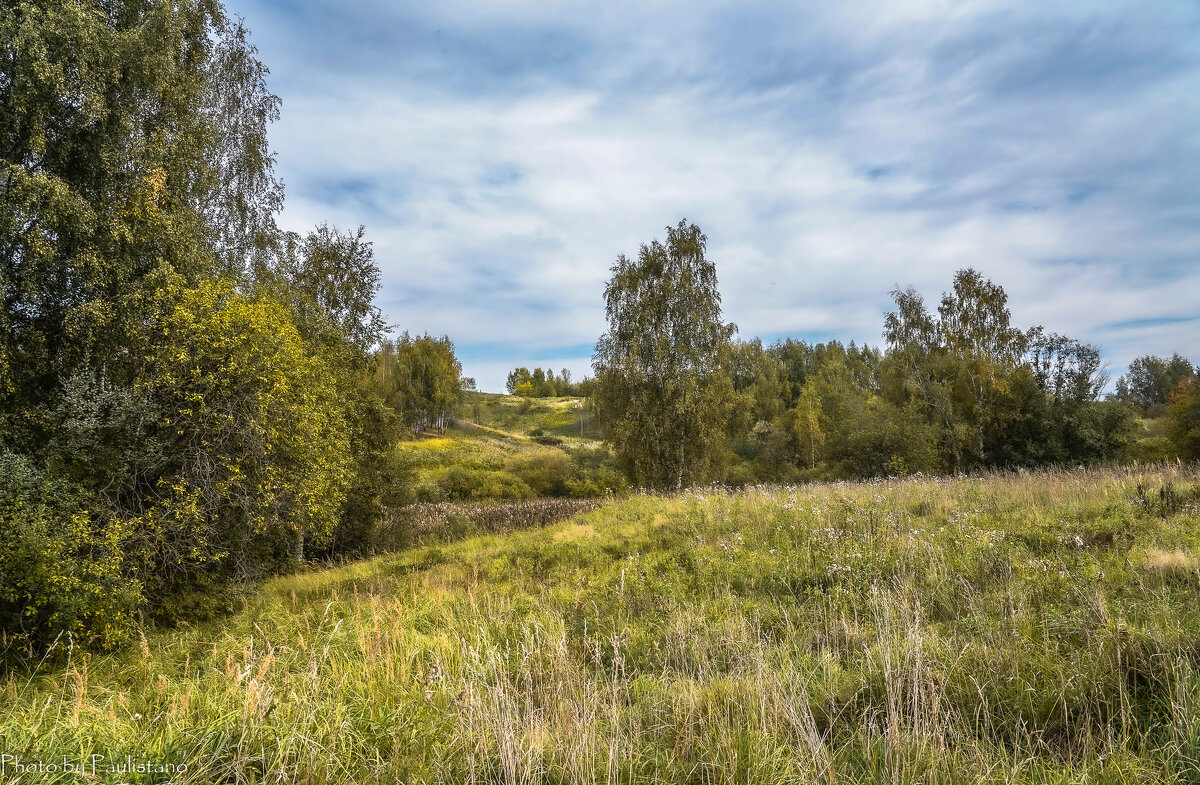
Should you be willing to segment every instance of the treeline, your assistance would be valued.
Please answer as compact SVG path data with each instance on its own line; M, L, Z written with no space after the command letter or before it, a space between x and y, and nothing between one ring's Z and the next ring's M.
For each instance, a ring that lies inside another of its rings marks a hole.
M637 261L619 257L606 291L609 329L596 348L597 406L608 440L632 484L672 488L715 480L733 484L932 473L955 473L997 468L1200 457L1200 384L1186 358L1140 357L1116 384L1116 395L1101 396L1108 381L1098 347L1035 326L1024 330L1012 325L1005 291L974 270L960 270L932 313L914 289L892 291L895 308L883 321L883 348L786 340L770 345L732 339L736 326L722 322L714 266L705 257L706 238L695 225L668 227L668 242L643 245Z
M563 396L586 397L591 396L595 386L594 380L586 378L578 382L572 382L570 369L563 368L557 377L552 369L535 368L531 373L526 367L517 367L507 375L506 390L511 395L533 398L558 397Z
M450 402L464 383L449 340L426 337L386 340L386 325L372 300L381 279L362 229L346 233L323 225L304 235L280 231L273 220L284 198L265 136L280 103L265 87L265 71L240 24L211 0L150 4L123 0L97 5L23 0L0 10L0 293L0 654L35 653L54 642L113 648L127 641L141 619L169 621L202 618L230 605L238 586L313 556L356 552L404 484L394 445L410 429L446 425Z
M731 344L729 373L736 396L727 481L735 483L973 471L983 469L1197 458L1196 379L1187 359L1138 358L1117 382L1115 395L1101 395L1108 381L1097 347L1035 327L1024 330L1011 327L1004 292L973 270L961 271L932 315L913 290L894 292L897 309L885 320L885 348L785 340L765 348L758 340Z

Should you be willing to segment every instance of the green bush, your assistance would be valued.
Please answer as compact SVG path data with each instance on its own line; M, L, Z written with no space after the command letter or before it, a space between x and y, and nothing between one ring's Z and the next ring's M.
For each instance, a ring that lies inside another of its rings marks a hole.
M624 492L628 487L626 479L616 466L615 459L610 450L603 446L594 448L582 447L566 451L572 462L572 470L570 475L564 482L566 495L576 498L599 498L611 492L616 493Z
M745 460L732 464L727 471L724 480L725 484L734 487L741 487L754 484L756 482L756 478L753 464Z
M6 654L41 651L56 641L106 648L118 647L128 639L141 600L140 584L125 572L123 550L130 528L110 516L89 511L89 500L77 487L49 480L25 459L0 452L0 627L5 631Z
M609 493L620 493L625 491L628 486L623 474L613 468L601 468L588 471L576 471L565 482L566 494L574 498L582 499L602 497Z
M446 500L494 499L526 499L535 495L534 491L521 479L506 472L475 469L459 466L452 466L439 476L437 484Z
M562 496L567 494L566 481L570 477L572 469L571 460L565 453L558 451L544 451L515 461L509 465L509 471L541 496Z

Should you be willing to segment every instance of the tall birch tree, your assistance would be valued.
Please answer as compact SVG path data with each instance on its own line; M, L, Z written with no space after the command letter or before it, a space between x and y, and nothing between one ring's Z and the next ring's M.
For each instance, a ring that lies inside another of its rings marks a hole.
M593 362L597 383L596 404L604 432L628 478L636 485L660 488L678 488L712 479L722 461L735 393L726 368L735 324L723 322L715 265L706 258L707 238L698 227L683 220L668 229L665 244L656 240L642 245L636 261L619 255L605 291L608 330L597 342Z

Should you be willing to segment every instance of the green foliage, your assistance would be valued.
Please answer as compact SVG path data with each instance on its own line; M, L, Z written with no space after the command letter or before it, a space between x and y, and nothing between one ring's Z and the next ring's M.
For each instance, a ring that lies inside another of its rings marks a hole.
M940 424L946 461L955 470L984 464L987 455L986 435L1002 408L998 403L1006 390L1006 381L1018 366L1028 343L1023 333L1011 327L1006 293L972 269L956 273L953 291L943 295L936 319L928 314L919 295L913 289L892 292L898 309L886 316L884 333L903 380L893 400L902 405L912 399L927 412L931 421Z
M1165 406L1182 381L1195 377L1195 371L1190 361L1176 353L1170 359L1151 355L1140 356L1131 362L1128 373L1118 378L1116 398L1140 409L1144 413L1154 417L1160 413L1161 407Z
M540 496L566 496L571 495L568 490L567 482L571 475L572 463L570 457L562 451L554 450L540 453L516 460L507 469Z
M411 501L409 475L395 447L406 426L397 393L381 373L385 356L375 348L383 342L387 327L373 300L380 286L380 275L363 227L345 234L323 223L303 238L290 232L281 236L273 268L257 270L255 288L288 305L304 342L328 365L338 392L336 397L345 418L351 458L350 480L333 537L313 550L323 556L365 553L387 506Z
M99 520L87 509L96 503L81 488L45 475L19 456L0 451L0 629L4 629L5 641L0 660L27 649L30 653L55 640L110 649L127 642L141 599L141 585L128 569L125 551L132 530L128 524Z
M227 19L219 3L197 0L149 3L122 0L104 5L22 0L0 9L0 84L4 84L4 111L0 116L0 288L6 295L0 322L0 439L15 449L44 458L54 428L51 416L66 380L83 374L100 380L95 389L132 388L138 375L148 308L173 273L194 282L218 271L241 272L251 251L268 245L281 195L265 140L265 126L277 116L278 100L266 91L262 68L239 25Z
M739 395L739 412L743 417L743 427L749 427L758 422L774 420L784 410L783 365L775 355L763 349L761 341L757 338L747 342L733 342L730 350L729 371L734 389Z
M833 341L812 345L789 338L765 349L758 340L733 344L726 370L737 396L728 445L735 458L724 479L734 485L832 477L890 476L914 472L960 471L988 467L1162 459L1176 454L1162 424L1151 424L1145 436L1132 408L1122 401L1097 401L1107 379L1097 347L1036 327L1024 332L1011 326L1006 293L973 269L957 273L952 291L945 294L933 315L913 288L892 292L898 308L884 319L888 352Z
M401 421L415 433L431 427L443 432L453 419L455 407L463 393L462 367L454 354L454 347L448 336L436 339L426 335L414 339L406 331L397 341L384 340L377 354L377 381L387 403L399 414Z
M879 397L872 397L862 401L857 401L855 408L847 417L845 426L841 429L836 441L831 444L831 457L842 462L842 475L901 476L912 473L933 473L940 467L937 451L937 432L914 407L899 408Z
M456 500L506 499L517 500L531 498L536 492L520 478L504 471L492 471L461 466L451 466L443 471L438 478L437 484L440 491L439 499ZM431 502L436 499L424 499Z
M5 487L4 546L13 568L6 602L26 603L4 617L4 632L37 649L67 631L77 640L110 646L129 634L135 614L181 619L218 606L231 578L268 573L302 552L302 537L328 542L348 485L348 367L330 347L365 336L350 324L362 315L323 294L346 288L335 264L302 268L330 278L323 288L313 275L268 275L280 245L273 217L283 203L265 133L279 111L246 30L216 2L68 4L23 0L0 9L0 75L6 110L0 116L0 285L5 294L0 321L0 448L42 479ZM351 255L355 292L373 294L369 257ZM305 312L298 306L310 300L326 313Z
M355 232L342 233L326 224L322 224L302 239L293 232L282 236L280 258L274 269L265 272L265 277L277 276L284 281L283 293L294 300L293 308L301 325L308 325L307 333L314 335L323 327L331 330L336 342L344 342L360 356L364 356L384 339L386 325L381 313L372 301L380 286L380 270L374 265L371 243L364 239L365 227L359 226Z
M564 367L556 378L554 370L536 368L531 373L527 367L517 367L507 375L506 386L507 394L525 397L554 397L573 396L586 397L590 395L594 386L593 380L587 379L572 384L570 371Z
M167 415L161 425L172 459L158 476L157 487L164 497L147 514L156 521L171 520L171 525L150 527L162 531L194 531L202 563L216 554L241 576L254 576L294 551L302 558L305 541L318 546L331 541L352 468L343 403L328 365L309 352L284 306L268 298L241 295L229 283L206 283L180 293L174 309L162 319L162 336L154 348L146 393ZM252 541L275 543L266 553L245 553Z
M919 295L912 289L892 292L898 308L887 316L884 329L890 348L884 383L885 396L900 407L916 405L939 434L940 461L955 470L990 465L1033 465L1066 461L1089 462L1119 458L1128 447L1133 427L1129 410L1100 405L1096 400L1106 381L1098 348L1036 327L1024 333L1011 327L1004 290L970 269L956 274L953 293L944 294L936 319L926 312Z
M827 438L821 426L821 401L815 385L810 387L806 386L797 399L795 407L789 412L788 423L799 444L802 457L807 461L809 468L815 468Z
M1200 382L1194 377L1179 382L1170 399L1166 415L1168 435L1182 456L1191 459L1200 459Z
M656 240L641 247L636 263L620 255L605 291L608 331L598 341L593 362L597 380L596 405L604 426L606 440L612 444L622 468L632 483L654 487L680 487L713 478L723 452L727 427L735 395L726 370L730 340L737 327L722 322L715 266L705 258L706 238L697 227L682 221L675 227L668 227L666 245Z
M386 508L412 502L413 471L403 456L398 443L404 429L398 413L386 403L372 376L362 373L350 375L337 374L340 383L353 382L347 393L349 404L346 412L350 453L353 463L350 482L342 506L341 515L332 539L321 554L330 556L360 555L367 553L376 528L381 524Z

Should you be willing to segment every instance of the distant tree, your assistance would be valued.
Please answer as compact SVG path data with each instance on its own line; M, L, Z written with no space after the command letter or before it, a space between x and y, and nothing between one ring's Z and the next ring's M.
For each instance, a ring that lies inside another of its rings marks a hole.
M1077 404L1096 400L1109 378L1102 366L1099 348L1056 333L1046 334L1041 326L1030 329L1026 336L1026 361L1039 387L1057 404L1068 402Z
M1177 353L1170 358L1148 355L1139 357L1132 361L1126 374L1121 376L1116 383L1116 398L1139 408L1143 413L1147 413L1154 407L1166 404L1182 380L1192 378L1195 372L1192 363Z
M528 369L524 367L518 367L508 374L506 382L506 389L509 395L516 395L518 386L524 383L529 383L532 388L532 375Z
M442 432L449 423L453 408L461 396L463 388L462 367L454 352L454 346L448 337L435 338L425 335L414 339L405 331L397 341L384 341L379 352L377 377L386 397L393 409L400 413L401 421L416 433L431 426Z
M668 227L666 244L655 241L642 245L636 262L619 256L605 291L608 331L598 340L593 361L597 382L596 403L607 441L613 445L619 463L633 484L677 488L713 477L725 446L726 428L735 396L726 368L730 341L737 327L722 320L715 265L705 257L707 239L698 227L681 220L676 227Z
M804 387L812 367L814 348L803 341L788 338L772 345L768 350L780 365L780 380L782 387L781 392L786 408L794 406Z
M744 411L743 420L748 424L773 420L784 410L783 367L778 358L764 349L760 340L756 338L749 341L738 341L731 344L730 373L735 391L740 394L739 409Z
M815 469L826 439L825 431L821 428L821 402L816 389L816 385L805 387L793 409L794 415L792 420L794 432L800 443L803 457L810 469Z
M589 397L593 380L586 378L578 382L572 382L570 370L563 368L556 377L554 370L550 368L535 368L532 373L527 367L517 367L508 373L505 387L508 394L523 397L547 397L568 396Z

